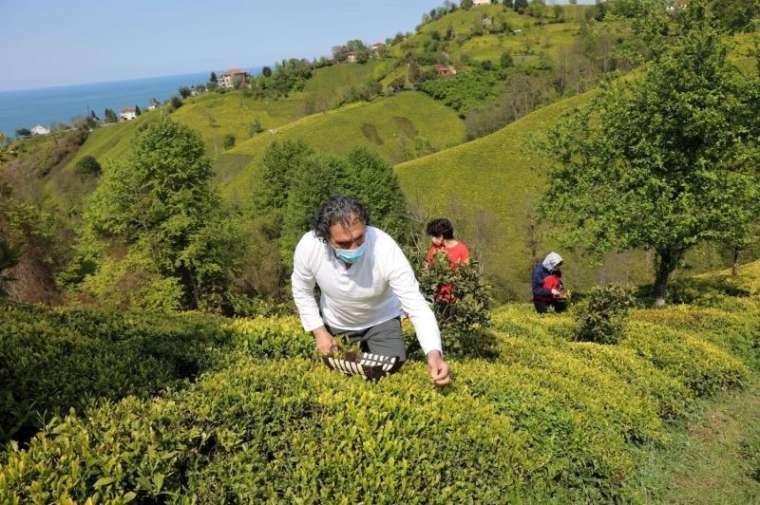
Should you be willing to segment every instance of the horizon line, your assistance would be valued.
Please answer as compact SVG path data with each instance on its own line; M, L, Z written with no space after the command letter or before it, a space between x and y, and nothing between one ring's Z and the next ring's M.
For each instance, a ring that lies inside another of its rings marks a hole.
M206 73L217 72L222 71L212 70L202 71L188 72L149 76L120 79L64 84L26 88L0 89L0 93L8 93L30 91L38 91L54 89L105 84L130 82L150 79L154 79L195 75ZM254 71L262 69L265 65L256 65L252 66L235 67Z

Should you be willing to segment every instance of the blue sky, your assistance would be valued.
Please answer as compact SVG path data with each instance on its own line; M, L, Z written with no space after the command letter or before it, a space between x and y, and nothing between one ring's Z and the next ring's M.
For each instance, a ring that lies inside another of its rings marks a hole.
M102 1L62 0L0 0L0 91L118 80L265 65L292 56L312 58L321 55L329 55L333 46L355 37L373 43L400 31L413 31L425 11L442 4L444 0L324 0L319 2L303 0L199 1L158 0Z

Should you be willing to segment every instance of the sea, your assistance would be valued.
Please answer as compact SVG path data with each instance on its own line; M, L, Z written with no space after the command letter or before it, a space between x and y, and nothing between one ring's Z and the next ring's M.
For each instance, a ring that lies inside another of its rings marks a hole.
M152 98L163 101L177 94L180 87L205 84L211 72L196 73L130 80L0 92L0 131L10 138L15 136L15 130L21 128L30 129L37 124L48 127L61 123L68 124L75 117L89 115L92 110L102 120L105 108L110 108L117 112L122 108L138 106L145 111ZM246 69L253 75L259 73L260 67Z

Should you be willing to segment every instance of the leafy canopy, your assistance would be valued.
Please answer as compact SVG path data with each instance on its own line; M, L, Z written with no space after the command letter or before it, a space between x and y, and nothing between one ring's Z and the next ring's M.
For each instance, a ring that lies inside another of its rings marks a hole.
M675 43L651 62L640 79L619 81L605 87L591 107L568 118L553 131L546 145L548 152L556 162L550 173L551 184L540 206L543 217L565 226L564 242L596 252L641 248L655 250L658 258L657 284L663 293L668 277L689 248L706 240L737 240L736 233L745 227L744 221L756 219L760 182L757 171L758 150L757 145L758 80L744 77L727 63L725 45L699 2L691 2L683 16Z

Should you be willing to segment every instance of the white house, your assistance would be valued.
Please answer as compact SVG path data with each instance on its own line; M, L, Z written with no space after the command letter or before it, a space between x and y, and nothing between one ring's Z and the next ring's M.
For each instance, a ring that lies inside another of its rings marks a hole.
M247 72L241 69L237 68L233 68L225 71L221 75L218 84L221 88L233 89L239 80L245 80L249 74Z
M34 135L46 135L50 134L50 129L47 128L41 125L37 125L32 128L31 129L31 134Z
M489 5L492 3L491 0L473 0L473 5L476 6L485 5Z
M129 108L125 107L120 110L119 115L119 119L122 120L127 121L135 119L137 117L136 110L133 108Z

